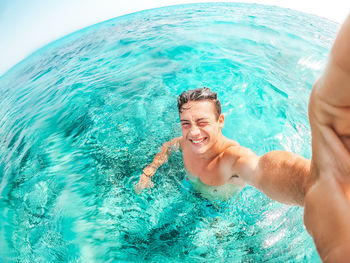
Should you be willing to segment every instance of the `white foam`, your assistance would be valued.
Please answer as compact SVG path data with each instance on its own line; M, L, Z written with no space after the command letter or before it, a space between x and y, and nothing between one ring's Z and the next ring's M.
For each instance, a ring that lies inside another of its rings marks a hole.
M310 57L301 57L298 62L298 65L300 65L308 68L314 70L322 70L324 66L324 61L314 60Z

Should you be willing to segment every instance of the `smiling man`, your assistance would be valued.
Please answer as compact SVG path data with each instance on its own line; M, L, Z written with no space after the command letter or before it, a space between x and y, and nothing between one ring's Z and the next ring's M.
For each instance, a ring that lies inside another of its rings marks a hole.
M157 154L151 165L145 168L139 182L135 187L138 192L151 185L151 177L156 171L157 167L163 163L174 148L181 148L183 152L184 163L191 177L207 187L214 187L218 188L227 185L243 185L247 182L259 189L271 198L280 202L305 206L304 211L304 221L306 228L312 237L322 260L326 262L350 262L350 104L350 16L348 16L341 28L331 50L326 69L322 75L313 87L309 103L309 116L312 138L312 162L295 154L283 151L273 151L261 156L257 156L250 150L223 136L221 130L224 124L224 117L221 113L220 106L215 94L208 89L201 89L185 92L180 95L178 102L180 118L182 125L182 136L164 144L161 152Z
M177 149L182 149L184 163L187 173L187 178L192 184L195 190L199 192L208 199L221 199L226 200L239 191L247 183L257 188L273 199L288 204L303 205L305 188L310 172L310 161L293 153L282 151L272 151L262 156L258 156L249 149L239 145L239 143L226 137L222 134L225 119L221 111L221 106L216 94L208 88L202 88L183 92L178 98L178 107L182 131L182 136L165 143L161 148L161 152L156 155L152 163L144 169L139 182L135 187L136 192L140 193L144 188L153 186L151 179L160 165L166 161L171 152Z

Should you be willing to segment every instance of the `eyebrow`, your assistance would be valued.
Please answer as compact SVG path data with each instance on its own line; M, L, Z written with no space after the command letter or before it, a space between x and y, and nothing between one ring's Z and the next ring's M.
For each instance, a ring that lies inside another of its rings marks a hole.
M197 122L205 120L209 120L209 118L203 117L205 118L200 118L195 121ZM181 119L180 118L180 122L191 122L189 120Z
M196 122L205 120L209 120L209 118L203 117L205 118L201 118L197 120L196 121Z

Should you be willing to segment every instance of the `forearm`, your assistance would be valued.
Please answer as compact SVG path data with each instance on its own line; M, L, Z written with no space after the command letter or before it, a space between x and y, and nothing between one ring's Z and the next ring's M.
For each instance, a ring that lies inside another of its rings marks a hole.
M346 72L350 73L350 56L349 58L350 51L350 47L349 43L350 39L350 15L348 15L348 16L345 20L338 33L332 48L331 52L331 56L335 63L336 63Z
M177 147L180 145L179 140L180 142L180 138L176 138L172 140L163 144L163 145L160 152L156 154L151 164L150 164L145 168L144 168L139 181L135 186L135 193L140 194L144 188L149 187L149 188L153 187L153 183L151 179L151 177L155 174L157 170L163 163L167 161L172 149Z
M272 151L260 157L255 173L256 178L253 186L254 186L260 190L272 199L282 203L303 206L304 204L305 194L307 189L310 176L310 161L294 153L283 151Z
M327 103L329 106L346 107L350 105L350 87L349 83L350 79L350 40L350 17L349 15L341 28L336 38L329 56L326 68L319 80L317 85L315 85L312 92L319 102Z
M156 154L151 164L149 165L153 165L152 166L157 168L159 167L166 162L167 162L169 156L169 152L170 153L168 149L165 149L167 150L162 151Z
M142 173L140 177L139 183L135 185L135 193L140 194L145 187L153 187L153 182L152 184L151 178L156 172L159 166L163 164L168 158L169 153L170 153L169 149L166 144L164 144L160 153L157 153L154 159L151 164L144 168Z
M144 174L149 177L151 177L155 174L157 170L161 165L167 161L169 154L169 150L167 149L161 149L163 150L159 153L157 153L152 162L147 167L143 169L143 174Z
M156 154L153 160L143 171L144 174L150 177L153 176L159 167L166 162L167 162L168 158L172 151L172 149L180 147L179 146L179 138L176 138L172 140L163 144L163 145L160 152Z

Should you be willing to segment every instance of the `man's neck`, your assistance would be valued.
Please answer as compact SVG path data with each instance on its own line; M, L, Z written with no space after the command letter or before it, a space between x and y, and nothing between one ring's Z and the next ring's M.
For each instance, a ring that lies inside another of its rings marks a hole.
M222 153L223 149L225 148L226 142L225 138L222 133L220 133L217 138L216 143L204 153L198 155L199 159L201 159L204 161L211 161L221 153Z

